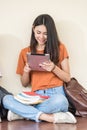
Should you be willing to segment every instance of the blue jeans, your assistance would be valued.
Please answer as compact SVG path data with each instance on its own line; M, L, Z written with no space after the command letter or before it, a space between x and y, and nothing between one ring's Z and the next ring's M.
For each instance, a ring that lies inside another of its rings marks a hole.
M13 95L6 95L3 99L3 104L6 109L10 110L15 113L23 117L31 120L35 120L37 122L41 121L38 119L40 115L40 114L45 113L50 113L48 114L53 113L60 112L60 111L64 112L68 111L68 101L65 95L63 88L63 86L59 86L61 87L57 87L44 90L39 90L35 92L42 95L50 96L50 98L49 98L40 104L34 105L25 105L21 103L14 99Z

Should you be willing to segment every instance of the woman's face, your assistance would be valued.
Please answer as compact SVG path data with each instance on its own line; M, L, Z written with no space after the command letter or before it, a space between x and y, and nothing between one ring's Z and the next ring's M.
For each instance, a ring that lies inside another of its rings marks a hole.
M40 45L44 45L46 43L47 39L47 30L45 26L46 25L40 25L38 26L37 26L33 29L35 38L36 39L38 44Z

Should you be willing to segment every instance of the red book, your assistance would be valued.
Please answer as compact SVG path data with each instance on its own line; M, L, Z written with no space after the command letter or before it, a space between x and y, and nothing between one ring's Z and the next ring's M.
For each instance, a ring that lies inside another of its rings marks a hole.
M46 96L35 93L35 92L23 91L24 94L31 96L40 96L40 98L48 99L50 96Z

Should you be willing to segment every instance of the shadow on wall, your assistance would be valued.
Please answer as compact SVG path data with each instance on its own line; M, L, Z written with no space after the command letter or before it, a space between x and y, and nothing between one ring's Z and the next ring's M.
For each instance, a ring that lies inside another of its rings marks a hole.
M0 85L2 86L11 92L15 93L19 93L17 92L21 91L22 87L20 81L20 77L16 74L16 70L17 64L19 53L21 49L22 47L23 49L23 44L21 40L16 37L12 35L0 35L0 69L2 73L3 76L1 80L0 78Z
M87 78L85 69L87 65L87 63L85 59L86 59L86 51L87 47L85 39L86 39L85 36L85 34L84 27L83 27L80 25L72 21L60 20L62 21L60 21L56 24L57 26L59 37L61 41L65 44L68 50L70 58L70 63L71 75L77 77L75 78L79 79L82 84L86 85L85 83Z

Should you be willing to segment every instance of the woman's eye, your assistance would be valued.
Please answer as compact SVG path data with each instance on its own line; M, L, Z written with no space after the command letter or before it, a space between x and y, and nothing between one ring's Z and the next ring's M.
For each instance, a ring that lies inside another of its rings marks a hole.
M44 35L47 35L47 33L44 33Z
M37 34L41 34L41 32L39 31L37 31ZM47 35L47 33L43 33L43 35Z
M37 32L37 34L40 34L40 32Z

